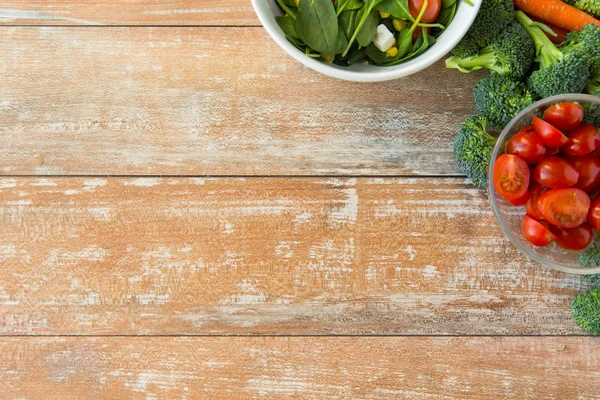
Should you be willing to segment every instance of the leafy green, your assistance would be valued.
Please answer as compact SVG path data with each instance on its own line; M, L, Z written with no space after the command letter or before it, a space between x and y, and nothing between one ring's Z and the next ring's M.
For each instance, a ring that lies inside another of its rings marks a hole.
M408 0L384 0L377 8L378 10L389 13L393 17L399 19L410 20L410 21L414 20L411 15L410 10L408 4Z
M336 8L336 13L338 16L343 12L347 11L360 9L363 5L363 2L360 0L337 0L335 4Z
M339 40L339 25L335 9L331 0L302 0L299 5L296 20L296 30L306 45L317 52L329 55L334 55L340 53L344 48L339 45L343 45L343 41Z
M373 40L376 34L379 23L380 18L379 14L377 10L372 10L356 37L356 41L358 42L360 46L365 47L369 45Z
M348 43L342 55L343 57L347 54L360 31L372 12L378 4L379 4L384 0L365 0L365 5L359 11L356 18L356 27L354 32L352 36L348 39Z
M294 19L289 16L277 16L276 21L284 33L287 37L291 37L297 39L301 39L296 29Z
M358 13L358 10L349 10L351 11L346 11L342 13L339 17L339 24L342 30L346 37L350 37L355 30L356 26L356 17Z

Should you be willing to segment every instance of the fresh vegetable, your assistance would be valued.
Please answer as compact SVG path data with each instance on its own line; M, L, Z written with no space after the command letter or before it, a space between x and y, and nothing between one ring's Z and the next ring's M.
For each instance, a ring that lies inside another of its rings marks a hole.
M552 156L544 159L536 165L533 175L534 180L541 185L551 188L567 188L576 184L579 178L579 173L573 164L562 158L556 156Z
M600 288L600 274L596 274L592 275L584 275L585 280L596 286ZM588 249L587 249L583 251L582 254L588 251ZM600 265L600 264L598 264L594 266Z
M596 289L582 293L575 297L572 306L572 312L574 319L580 327L581 327L586 331L594 335L600 335L600 290Z
M586 90L589 93L595 95L600 95L600 26L592 25L585 25L581 31L575 31L571 32L566 36L565 43L565 47L567 51L571 51L588 54L590 63L590 78L587 83Z
M534 130L538 136L542 139L546 146L553 148L558 148L566 144L569 140L563 133L547 122L538 117L534 116L533 119L533 124Z
M522 220L521 229L523 236L531 243L536 246L542 247L548 245L554 241L555 237L546 226L527 215L525 215Z
M484 68L488 69L499 74L507 75L509 78L518 80L524 76L529 69L533 61L535 54L535 47L534 43L525 29L519 24L515 22L509 25L504 31L487 46L482 49L475 55L463 58L458 56L449 57L446 61L446 68L455 68L462 72L470 72Z
M480 113L487 118L493 128L502 129L515 116L523 109L534 102L534 97L524 84L511 80L507 76L494 73L489 76L480 80L473 90L476 106Z
M530 172L529 168L524 160L517 156L508 154L503 154L495 162L493 174L493 182L494 188L499 195L510 201L515 201L519 199L523 199L526 195L528 190L530 179Z
M579 251L584 249L589 246L592 240L593 236L592 228L587 223L583 223L575 228L563 228L552 225L549 226L550 230L555 236L555 241L558 246L566 250Z
M585 24L592 24L600 25L599 21L588 14L574 7L567 4L560 0L513 0L516 8L540 19L569 31L574 30L581 30Z
M566 35L570 32L566 30L549 23L538 18L534 16L527 14L527 16L536 22L539 22L547 26L549 29L544 32L551 41L556 44L561 44L565 41Z
M569 102L561 102L545 110L543 114L543 120L562 131L568 131L573 129L579 125L582 121L584 116L584 108L580 104Z
M590 198L586 193L578 189L572 188L563 188L561 189L552 189L542 194L539 198L538 203L538 207L545 220L558 227L570 229L578 227L587 220L588 213L590 205Z
M580 262L582 266L590 268L600 266L600 243L596 243L586 249L580 253ZM593 275L598 278L596 279L600 287L600 275Z
M539 24L531 20L521 11L516 11L516 17L526 30L534 41L536 46L536 61L539 62L540 68L532 73L528 82L532 90L541 97L547 97L567 93L581 93L585 88L590 76L590 56L586 52L578 51L573 51L569 48L558 48L547 38Z
M562 150L563 154L568 155L585 155L590 153L600 146L600 134L595 126L588 124L582 124L567 134L569 141Z
M477 16L467 33L452 51L454 55L463 58L476 55L480 49L490 44L503 32L506 27L514 21L514 8L512 0L482 0L481 6Z
M290 0L276 0L285 15L275 19L289 41L308 56L321 59L343 66L347 66L363 61L382 66L394 65L416 57L435 44L435 38L453 21L459 0ZM432 27L436 32L430 34Z
M573 187L577 188L589 193L600 184L600 160L592 155L586 155L582 156L571 156L566 159L576 168L579 173L579 177L577 182Z
M592 227L592 228L598 232L600 232L600 199L593 199L588 212L587 221Z
M538 206L539 202L539 197L549 189L541 185L534 183L532 188L529 190L530 194L529 198L525 204L526 214L530 216L536 220L541 220L545 218L541 213Z
M467 175L472 181L474 185L480 188L486 188L488 185L488 171L492 152L497 141L497 137L491 135L487 130L487 118L479 116L475 116L466 120L456 138L454 146L454 157L461 171Z
M546 148L539 136L532 132L522 131L510 138L505 149L508 154L513 154L521 157L529 164L536 164L542 160L546 155Z
M600 2L597 0L564 0L564 2L595 17L600 19Z

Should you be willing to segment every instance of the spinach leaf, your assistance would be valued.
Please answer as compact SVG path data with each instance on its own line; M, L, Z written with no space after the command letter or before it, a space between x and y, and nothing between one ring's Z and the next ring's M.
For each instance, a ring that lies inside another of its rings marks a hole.
M336 14L339 16L342 12L347 11L360 9L363 5L363 2L360 0L337 0L335 4L336 6Z
M297 8L299 4L295 1L297 0L282 0L285 4L291 7Z
M356 16L359 10L353 10L347 11L342 13L339 17L339 24L346 37L350 37L354 32L356 27L355 22L356 24Z
M315 51L321 53L329 55L334 55L339 53L344 50L339 45L344 42L338 39L340 31L336 13L333 4L330 0L301 0L298 8L298 12L296 18L296 30L305 43Z
M374 10L376 6L380 4L383 0L364 0L364 6L359 11L356 17L356 27L352 36L348 39L348 43L342 55L342 56L346 56L357 36L360 31L373 10Z
M413 21L414 19L411 14L409 9L408 0L385 0L378 6L378 10L389 13L393 18L408 20Z
M275 17L276 21L286 36L295 38L300 40L300 37L295 27L294 19L289 16L280 17L280 16Z
M400 58L399 56L392 57L388 57L385 52L381 52L374 44L370 44L366 49L366 54L372 62L378 65L394 61Z
M294 19L296 18L297 10L295 7L290 7L290 5L288 5L286 0L276 0L281 9L292 18Z
M373 40L377 32L377 27L379 24L380 18L378 10L372 10L365 21L356 38L356 39L360 46L365 47L369 45Z
M366 54L366 50L367 49L363 48L361 49L357 49L349 56L348 61L348 65L352 65L361 61L365 58Z

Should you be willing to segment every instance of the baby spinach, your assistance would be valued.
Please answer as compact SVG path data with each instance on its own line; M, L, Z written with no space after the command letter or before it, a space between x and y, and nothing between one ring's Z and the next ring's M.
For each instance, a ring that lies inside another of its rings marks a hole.
M276 0L281 9L292 18L295 19L296 17L296 9L289 4L286 0Z
M333 4L330 0L301 0L298 9L296 17L296 30L307 46L320 53L330 55L334 55L343 51L344 42L338 38L340 30L336 13Z
M358 42L360 46L365 47L369 45L373 40L376 34L380 19L379 12L376 10L372 10L356 37L356 41Z
M346 11L355 10L362 8L363 4L364 3L360 0L338 0L335 2L336 10L336 14L339 16L342 12Z
M359 10L349 10L351 11L346 11L342 13L339 17L339 22L340 26L346 37L350 37L354 31L356 27L355 23L356 21L356 16Z
M411 21L414 20L412 17L409 9L408 0L385 0L378 6L378 10L389 13L393 17L398 19L402 19Z
M276 21L286 36L289 37L300 39L300 37L295 27L294 19L289 16L277 16Z
M356 18L356 27L354 32L352 36L348 39L348 43L342 55L342 56L346 56L358 34L369 17L371 13L375 8L379 4L384 0L365 0L364 5L359 11Z

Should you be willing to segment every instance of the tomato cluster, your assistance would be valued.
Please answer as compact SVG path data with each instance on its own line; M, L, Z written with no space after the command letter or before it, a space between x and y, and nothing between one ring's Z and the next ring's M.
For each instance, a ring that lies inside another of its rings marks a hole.
M524 205L526 213L522 221L521 228L524 237L535 246L545 246L553 242L564 249L573 250L583 250L592 242L593 230L600 231L600 197L600 175L600 132L595 126L581 123L584 117L584 108L577 103L563 102L549 108L543 113L543 118L533 117L532 124L523 128L509 140L506 146L506 153L496 160L493 173L493 185L498 194L516 206Z

